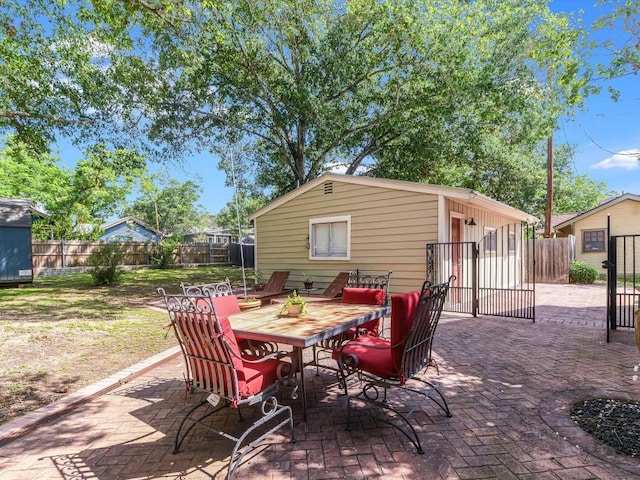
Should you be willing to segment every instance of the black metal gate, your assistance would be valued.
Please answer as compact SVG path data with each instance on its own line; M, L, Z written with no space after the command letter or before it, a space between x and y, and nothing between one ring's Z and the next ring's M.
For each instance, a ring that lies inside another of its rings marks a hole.
M614 330L619 327L634 328L634 311L640 308L640 234L608 236L608 260L602 264L607 270L607 342L609 339L609 330Z
M454 312L511 317L535 320L535 236L532 226L525 224L509 224L486 233L480 242L441 243L427 244L427 280L436 283L444 281L453 275L445 310Z

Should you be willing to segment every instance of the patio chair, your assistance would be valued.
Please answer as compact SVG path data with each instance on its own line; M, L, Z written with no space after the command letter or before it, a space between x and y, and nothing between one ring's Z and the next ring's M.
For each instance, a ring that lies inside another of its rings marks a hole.
M321 294L309 294L309 301L328 301L335 300L340 297L341 297L343 289L347 286L348 281L350 272L340 272Z
M435 285L425 282L420 292L416 291L394 295L391 299L391 336L389 340L369 335L359 336L334 351L334 356L344 377L356 373L361 381L359 394L347 397L347 430L351 429L352 403L359 400L378 407L386 414L382 417L374 414L375 409L367 408L361 411L378 418L404 434L413 444L419 454L424 453L417 433L409 417L428 400L432 400L448 418L452 416L445 397L434 384L418 376L433 366L439 374L436 362L432 355L433 340L451 279L445 283ZM386 393L396 389L403 392L391 399ZM414 404L410 405L411 398L416 398Z
M168 295L159 287L158 292L163 296L173 330L181 348L185 363L186 393L203 392L207 397L187 411L177 431L173 451L177 454L186 437L197 424L235 443L230 456L227 479L230 479L245 455L251 451L268 436L285 426L289 425L291 442L295 442L292 412L289 406L280 405L275 395L283 382L292 387L293 368L291 363L283 360L289 352L277 352L262 357L241 355L235 336L227 318L218 314L212 293L200 295ZM244 420L241 409L256 406L262 415L249 423L239 436L224 431L204 420L228 408L237 409L240 420Z
M206 296L210 294L213 300L217 315L221 317L225 317L242 312L237 299L233 291L230 281L227 277L224 281L206 284L188 285L181 282L180 284L184 295ZM241 352L249 355L264 355L276 352L280 348L275 342L262 342L245 339L240 337L236 337L237 342Z
M364 272L358 269L354 271L350 271L346 287L351 288L358 288L381 289L385 291L385 306L387 303L392 271L388 271L387 273L382 273Z
M214 297L225 296L229 296L233 295L233 290L229 279L227 277L224 281L205 284L188 285L181 282L180 285L184 295L203 295L206 290L210 291Z
M388 289L390 282L391 271L385 274L364 274L357 270L349 273L347 285L342 291L341 303L381 305L386 305L388 301ZM352 328L343 334L322 341L313 347L314 364L316 365L316 375L319 375L319 368L336 369L331 365L321 364L321 358L331 358L333 351L341 345L359 335L368 334L377 335L381 319L376 319L356 328ZM345 376L338 370L338 377L346 395L348 391Z
M239 296L240 298L255 299L259 299L264 302L274 297L287 294L293 291L292 289L286 289L285 286L290 274L290 271L273 271L263 290L249 294Z

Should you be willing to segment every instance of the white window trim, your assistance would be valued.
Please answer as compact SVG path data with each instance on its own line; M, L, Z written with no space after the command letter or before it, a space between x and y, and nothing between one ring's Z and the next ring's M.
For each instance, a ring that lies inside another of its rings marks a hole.
M313 218L309 219L309 228L308 233L311 244L309 250L309 260L318 261L349 261L351 257L351 215L345 215L343 216L325 217ZM338 257L334 256L320 257L313 256L313 225L324 223L336 223L339 222L347 222L347 249L346 256Z

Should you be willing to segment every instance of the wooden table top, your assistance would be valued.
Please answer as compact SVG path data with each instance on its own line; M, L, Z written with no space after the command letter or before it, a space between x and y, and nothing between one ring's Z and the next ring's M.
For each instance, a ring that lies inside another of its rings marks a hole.
M315 302L308 305L308 312L299 318L280 314L282 305L269 305L229 316L230 323L235 333L239 337L254 340L279 342L297 347L306 347L314 345L323 340L347 331L348 329L389 314L391 310L390 306L383 306L352 304Z

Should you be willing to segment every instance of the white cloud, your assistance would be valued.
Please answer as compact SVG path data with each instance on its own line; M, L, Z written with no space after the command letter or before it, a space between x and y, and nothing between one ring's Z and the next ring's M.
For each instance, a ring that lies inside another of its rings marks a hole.
M590 168L600 168L602 169L619 168L631 170L640 168L640 149L631 149L629 150L621 151L609 157L602 161L592 165Z

